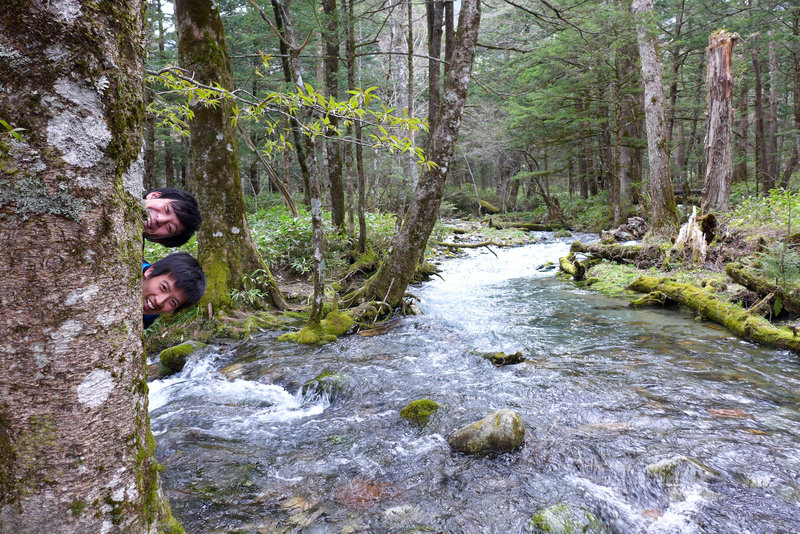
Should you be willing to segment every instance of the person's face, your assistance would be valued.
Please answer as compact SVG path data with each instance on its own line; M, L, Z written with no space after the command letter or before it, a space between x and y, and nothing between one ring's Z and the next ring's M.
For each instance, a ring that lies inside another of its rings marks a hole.
M153 241L173 237L184 231L185 227L180 221L172 206L173 200L161 198L161 192L152 192L145 196L145 202L148 214L148 218L145 222L143 236L147 239Z
M171 272L153 276L149 275L150 268L143 273L143 315L160 314L171 313L178 309L186 300L183 291L176 287L174 278Z

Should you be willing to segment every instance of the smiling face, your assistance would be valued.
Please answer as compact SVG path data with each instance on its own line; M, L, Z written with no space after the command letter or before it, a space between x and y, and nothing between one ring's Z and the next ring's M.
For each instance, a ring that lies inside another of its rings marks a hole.
M149 269L143 273L143 315L156 315L175 312L187 300L182 290L176 287L174 278L171 273L166 273L154 276L147 274L152 271Z
M172 205L173 200L161 198L161 192L151 192L145 197L145 201L148 217L144 224L144 230L143 235L146 239L158 242L158 240L173 237L183 232L185 228L183 224L179 219Z

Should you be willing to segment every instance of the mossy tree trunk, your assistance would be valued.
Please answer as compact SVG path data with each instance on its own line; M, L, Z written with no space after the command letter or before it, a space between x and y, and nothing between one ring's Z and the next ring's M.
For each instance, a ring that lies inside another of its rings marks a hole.
M9 1L0 9L0 38L4 52L0 60L0 116L22 129L22 140L0 133L0 251L10 263L2 281L0 333L0 533L120 533L183 532L169 516L160 492L153 440L149 430L141 316L142 207L143 167L142 137L143 121L144 2L69 3Z
M191 172L187 179L189 188L196 197L203 217L203 222L198 233L198 258L207 276L207 288L201 304L201 310L210 304L213 310L228 310L231 306L231 292L244 289L246 277L259 269L266 273L264 284L272 305L284 309L286 305L266 265L261 258L250 236L239 175L238 156L238 133L232 122L232 106L228 101L212 107L199 102L190 103L194 116L191 125L190 164ZM205 85L219 84L228 91L233 89L232 72L218 3L212 0L176 0L175 5L179 39L178 52L180 65L194 76L196 81Z
M430 137L427 149L427 158L436 163L436 167L427 169L420 177L408 211L400 229L394 236L390 253L377 272L362 288L345 296L343 300L347 306L374 299L385 301L394 308L401 304L406 289L422 259L427 242L437 219L448 169L452 160L470 79L481 14L480 0L464 0L461 6L455 48L445 85L441 108Z

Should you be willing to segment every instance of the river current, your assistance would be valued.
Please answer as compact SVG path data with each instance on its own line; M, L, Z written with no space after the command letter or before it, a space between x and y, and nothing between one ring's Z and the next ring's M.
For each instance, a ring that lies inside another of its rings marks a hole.
M443 263L441 276L408 290L418 298L424 315L404 318L383 336L348 336L322 347L304 347L275 341L280 332L266 332L240 344L210 347L192 355L182 373L150 383L150 413L165 493L188 533L338 533L375 532L519 533L536 531L533 517L543 510L559 510L590 532L629 533L796 533L800 524L800 358L790 352L768 349L743 341L714 323L697 321L689 311L677 309L628 309L626 299L605 297L576 287L541 266L567 254L571 240L541 234L542 242L517 248L474 251ZM527 430L522 446L510 453L468 456L450 451L447 434L502 407L518 412ZM300 395L301 385L326 370L347 376L345 392L332 399ZM399 416L399 410L421 397L434 400L442 406L426 427L418 428ZM497 368L480 354L522 351L526 362Z

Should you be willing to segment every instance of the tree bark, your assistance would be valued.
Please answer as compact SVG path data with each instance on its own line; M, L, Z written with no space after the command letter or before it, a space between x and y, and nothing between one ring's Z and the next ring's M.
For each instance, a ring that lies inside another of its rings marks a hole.
M662 70L658 52L658 44L647 23L647 19L653 12L653 0L633 0L631 9L637 20L637 32L644 90L646 125L648 144L648 156L650 173L651 221L653 234L670 235L677 226L677 208L669 172L668 148L664 120Z
M345 227L345 214L344 191L342 173L342 162L340 150L340 143L336 130L338 126L338 117L334 114L328 115L329 125L327 129L326 148L326 166L330 191L331 215L332 223L342 231ZM325 86L328 97L338 101L339 44L338 11L336 0L322 0L322 5L326 20L323 33L325 43L324 72Z
M736 164L734 168L732 182L747 182L748 177L747 160L748 115L748 104L749 86L746 78L744 78L741 83L739 102L739 131L735 142Z
M154 441L149 429L141 312L143 145L144 2L58 4L9 0L0 11L0 40L4 51L0 60L0 116L22 129L21 140L0 135L0 251L13 265L4 274L0 299L0 483L0 534L151 533L174 525L160 491Z
M751 47L751 54L753 66L754 82L755 132L755 163L757 182L762 184L762 193L767 194L765 193L774 187L774 183L770 178L767 166L767 147L764 120L761 67L755 40L754 38Z
M443 0L426 0L426 8L428 31L428 69L429 103L428 116L429 128L431 132L435 129L440 106L441 52L443 13Z
M268 268L259 255L250 236L239 173L238 156L238 133L230 118L232 114L231 104L228 100L215 107L207 106L198 101L191 104L194 117L190 124L191 135L190 160L192 164L188 181L203 214L203 223L198 232L198 259L207 276L207 287L201 303L202 311L210 304L213 310L229 310L231 306L231 291L244 289L245 277L258 270L265 272L266 287L262 288L267 292L273 305L283 309L287 306ZM198 82L207 85L217 83L230 92L233 88L232 71L218 5L214 0L176 0L175 5L178 34L178 52L180 65L193 74Z
M343 301L347 306L368 300L378 299L386 302L394 308L400 305L406 289L413 276L422 257L428 239L437 219L446 177L453 155L470 80L481 14L480 0L462 0L451 68L445 83L443 103L439 120L431 133L426 153L429 160L435 162L436 166L425 170L420 178L407 214L402 226L393 239L390 254L374 276L364 287L344 297Z
M769 78L770 85L769 90L770 113L769 116L767 158L767 171L773 184L777 181L779 174L778 143L778 74L777 57L774 36L774 31L770 29L769 34L768 56Z
M706 169L704 185L701 202L701 213L706 213L712 210L727 212L732 179L732 140L733 110L733 77L731 71L731 57L738 34L731 34L723 29L711 35L706 49L707 63L707 130L705 144Z

